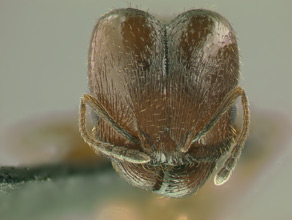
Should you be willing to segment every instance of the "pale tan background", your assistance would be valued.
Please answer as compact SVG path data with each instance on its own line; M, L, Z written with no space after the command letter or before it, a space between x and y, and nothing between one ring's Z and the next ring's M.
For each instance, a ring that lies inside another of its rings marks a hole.
M287 141L274 143L274 148L279 148L275 157L266 164L266 168L255 179L246 192L231 208L228 219L292 219L291 199L292 195L292 144L291 140L292 132L290 124L292 119L292 69L291 65L292 37L292 0L286 0L273 1L269 0L255 1L251 0L239 1L230 0L208 1L183 0L163 1L153 0L149 1L87 0L83 1L71 0L0 0L0 135L13 125L28 118L37 117L51 112L66 111L77 111L80 97L87 89L86 69L87 65L87 51L91 32L98 18L111 9L131 6L146 10L155 15L170 17L176 15L186 10L194 8L203 8L215 10L229 19L237 33L240 49L243 78L240 83L245 88L249 98L251 109L259 115L263 112L269 112L268 117L279 117L284 122L282 131ZM0 165L10 164L4 159L10 155L5 155L5 148L0 145ZM260 138L270 138L264 136Z

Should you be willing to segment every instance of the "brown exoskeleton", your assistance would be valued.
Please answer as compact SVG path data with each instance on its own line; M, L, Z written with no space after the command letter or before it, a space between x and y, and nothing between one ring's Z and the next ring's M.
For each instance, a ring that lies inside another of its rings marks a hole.
M228 180L240 155L247 136L249 124L249 112L247 98L243 89L238 85L239 77L239 61L238 48L234 32L228 21L219 14L206 10L194 10L188 11L178 16L165 25L161 23L148 13L132 8L114 10L103 16L95 26L90 45L88 75L90 93L83 96L81 100L80 113L80 132L85 141L96 151L110 158L114 167L121 176L134 186L153 191L164 196L180 198L188 196L197 191L205 182L216 166L218 159L230 150L230 154L226 159L223 166L216 176L214 181L216 185L220 185ZM243 126L238 135L233 126L236 110L235 101L241 95L243 110ZM87 131L85 120L86 105L91 107L95 121L93 132Z

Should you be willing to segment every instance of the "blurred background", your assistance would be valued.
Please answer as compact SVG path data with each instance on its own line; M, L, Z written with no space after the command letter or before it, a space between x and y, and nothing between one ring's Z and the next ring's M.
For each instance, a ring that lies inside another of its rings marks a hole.
M145 1L139 0L86 0L82 1L72 0L0 0L0 166L54 166L60 164L91 164L92 168L81 168L69 175L59 175L54 178L40 181L35 180L11 185L0 182L0 219L142 219L171 219L180 220L203 219L292 219L291 203L292 193L292 97L292 69L291 65L292 37L292 2L288 0L273 1L269 0L252 1L216 0ZM240 83L245 89L249 98L251 111L251 128L249 137L241 159L230 180L221 187L215 187L211 177L205 186L195 195L187 199L175 200L162 198L152 193L136 189L120 179L108 163L93 154L80 138L77 127L78 107L81 96L87 92L87 56L90 37L94 26L100 16L113 9L131 7L148 11L156 17L173 17L189 9L202 8L214 10L226 17L231 23L237 34L242 64L241 69L243 76ZM67 170L61 166L59 170Z

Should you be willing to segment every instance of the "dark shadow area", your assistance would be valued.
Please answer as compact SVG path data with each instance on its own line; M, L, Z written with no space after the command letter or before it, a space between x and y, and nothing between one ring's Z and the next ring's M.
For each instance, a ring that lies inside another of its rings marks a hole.
M43 181L52 180L60 178L64 178L74 176L80 176L93 175L97 174L101 172L106 172L112 169L111 162L101 162L103 163L89 164L64 164L44 165L36 167L0 167L0 184L12 184L23 183L29 181Z

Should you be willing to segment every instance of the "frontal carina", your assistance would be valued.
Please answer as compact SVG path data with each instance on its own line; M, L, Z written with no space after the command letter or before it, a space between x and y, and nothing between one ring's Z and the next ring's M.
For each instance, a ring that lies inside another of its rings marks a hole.
M238 86L239 76L239 56L235 33L227 20L217 13L206 10L192 10L181 14L167 23L162 23L146 12L135 9L119 9L112 11L101 17L94 29L90 44L88 66L88 79L90 93L82 96L80 108L80 132L85 141L97 152L109 158L117 172L129 183L140 188L153 191L166 197L182 198L197 192L211 174L221 156L225 156L224 164L215 177L214 182L219 185L227 181L241 153L247 135L249 124L249 114L247 98L243 89ZM234 128L234 120L236 112L235 101L240 95L243 108L243 125L238 133ZM93 118L93 129L90 133L86 127L85 119L86 105L90 106Z

